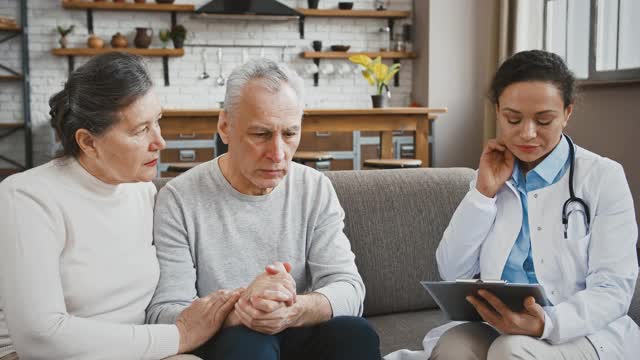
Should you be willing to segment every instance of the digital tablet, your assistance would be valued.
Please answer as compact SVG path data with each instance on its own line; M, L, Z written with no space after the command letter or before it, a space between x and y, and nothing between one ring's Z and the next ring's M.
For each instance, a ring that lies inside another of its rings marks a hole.
M524 300L531 295L539 305L544 306L550 305L548 300L541 285L537 284L513 284L502 281L484 281L474 280L440 281L422 281L421 283L450 320L459 321L484 321L480 316L475 309L466 299L467 296L474 295L481 301L486 301L476 293L479 289L485 289L491 292L515 312L521 312L524 308Z

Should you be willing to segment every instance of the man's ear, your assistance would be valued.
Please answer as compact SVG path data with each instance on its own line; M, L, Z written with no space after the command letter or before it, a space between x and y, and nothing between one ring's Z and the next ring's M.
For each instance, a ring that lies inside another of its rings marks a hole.
M94 135L89 132L88 130L84 129L78 129L75 134L75 139L82 153L89 157L94 159L98 157L98 152L96 147L96 143Z
M229 121L229 117L227 113L223 110L219 113L219 117L217 127L219 137L220 137L224 144L229 144L229 130L230 126Z

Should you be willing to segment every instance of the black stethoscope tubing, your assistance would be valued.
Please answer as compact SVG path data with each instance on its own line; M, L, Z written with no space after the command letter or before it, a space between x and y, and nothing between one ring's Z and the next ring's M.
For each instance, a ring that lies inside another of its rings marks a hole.
M562 213L562 223L564 226L564 238L567 239L568 219L568 215L567 211L568 207L571 203L576 203L582 206L584 210L586 218L587 228L588 230L590 226L590 210L587 204L582 198L575 196L574 190L573 183L575 160L575 152L574 145L571 139L567 135L563 135L569 144L569 156L570 160L569 179L569 189L570 197L566 201L563 206Z

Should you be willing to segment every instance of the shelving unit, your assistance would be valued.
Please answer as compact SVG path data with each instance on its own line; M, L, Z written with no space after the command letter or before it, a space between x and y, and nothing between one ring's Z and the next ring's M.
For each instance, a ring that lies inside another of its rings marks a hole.
M351 10L329 9L317 9L297 8L296 11L300 12L302 15L299 20L299 26L300 38L304 40L305 26L305 19L308 17L319 17L342 18L359 18L382 19L387 19L390 30L390 36L392 39L395 21L399 19L408 18L412 14L408 11L375 10Z
M302 57L308 59L313 59L314 62L319 68L321 59L348 59L351 55L364 54L371 58L375 58L379 56L383 59L393 59L393 63L399 63L401 59L411 59L416 57L416 54L412 52L346 52L324 51L320 52L308 51L301 54ZM319 80L319 73L314 73L314 86L318 86ZM399 74L397 73L394 77L394 86L399 86Z
M169 74L168 57L180 57L184 56L184 49L171 49L149 48L144 49L132 48L103 48L99 49L89 48L57 48L52 50L52 54L56 56L66 56L68 60L69 73L73 71L75 66L75 56L82 56L89 57L111 52L124 52L141 56L152 57L163 57L163 67L165 86L169 86Z
M0 159L14 166L14 168L0 168L0 180L5 177L29 168L33 167L32 134L32 130L30 112L30 86L28 32L27 7L27 0L19 0L19 10L20 24L13 25L1 24L0 25L0 44L19 36L21 37L21 72L17 71L6 65L0 64L0 69L7 73L0 75L0 82L11 81L21 81L23 104L23 118L22 122L10 121L4 121L0 122L0 140L4 139L13 134L19 131L23 131L24 135L24 140L25 162L23 164L5 155L0 154ZM5 33L9 34L2 37Z
M155 12L169 12L171 15L171 27L175 26L177 22L177 12L191 13L195 11L195 5L183 4L179 5L169 4L145 3L140 4L136 3L93 2L91 1L69 0L63 0L62 3L63 8L74 10L86 10L87 14L87 27L90 34L93 34L93 10L116 11L132 11Z
M384 59L400 59L415 58L416 54L412 52L345 52L325 51L319 52L311 51L307 51L302 53L302 58L313 59L348 59L351 55L363 54L373 58L380 56Z
M319 9L297 8L296 10L303 15L299 18L299 26L300 38L304 38L305 18L310 17L337 18L356 18L379 19L387 19L389 30L390 40L393 40L393 32L396 20L411 17L411 12L407 11L377 10L352 10L330 9ZM308 51L301 54L302 58L312 59L318 67L321 59L346 59L353 55L359 53L339 52L328 51L324 52L318 52ZM400 59L408 59L416 57L415 53L407 52L359 52L367 55L373 58L380 56L384 59L393 59L394 64L400 62ZM314 86L318 86L319 82L319 72L314 75ZM394 75L394 86L399 86L399 74Z
M171 4L143 3L140 4L127 2L123 3L107 2L82 1L78 0L62 0L62 7L71 10L85 10L87 14L87 26L89 34L93 34L94 30L93 11L124 11L147 12L169 12L171 15L171 28L177 24L177 13L193 13L196 5L184 4L177 5ZM73 71L75 64L74 56L93 56L109 52L120 51L142 56L155 57L162 57L163 61L163 69L165 86L170 86L169 73L169 57L179 57L184 56L184 49L148 49L126 48L122 49L110 48L97 49L83 48L61 49L53 49L52 53L56 56L66 56L68 60L69 73Z

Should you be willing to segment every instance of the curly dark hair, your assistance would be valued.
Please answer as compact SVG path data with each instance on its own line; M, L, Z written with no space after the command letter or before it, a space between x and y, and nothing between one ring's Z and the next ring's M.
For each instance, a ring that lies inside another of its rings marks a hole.
M499 98L505 88L512 84L517 82L536 81L551 82L556 86L562 95L565 108L575 102L576 90L576 80L574 75L569 69L561 57L553 53L540 50L530 50L516 53L502 63L493 78L488 95L492 103L499 105Z
M118 112L146 94L153 87L153 82L141 57L134 55L118 52L96 56L70 74L63 90L53 95L49 100L51 123L63 148L58 157L69 156L78 157L80 150L75 138L76 132L80 129L85 129L95 135L101 135L119 121Z

